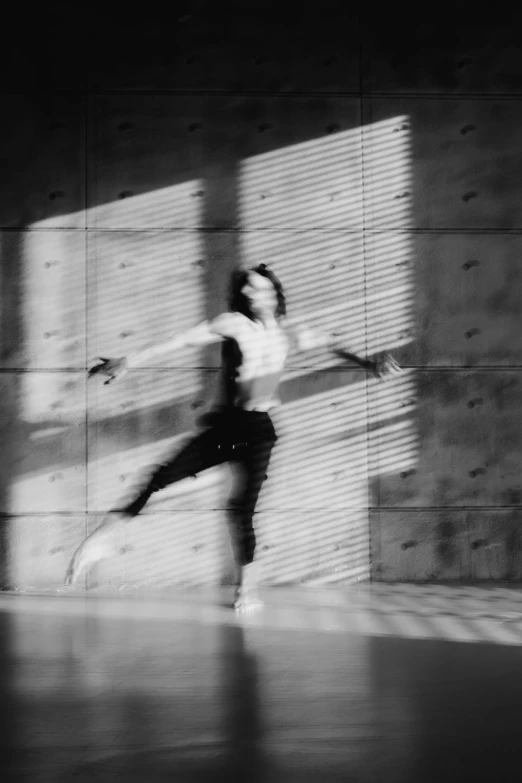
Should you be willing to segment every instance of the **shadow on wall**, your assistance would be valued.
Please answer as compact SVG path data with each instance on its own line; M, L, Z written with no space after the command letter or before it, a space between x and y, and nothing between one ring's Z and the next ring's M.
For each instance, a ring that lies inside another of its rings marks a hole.
M521 240L517 234L522 221L517 190L520 173L517 130L521 119L522 102L500 96L447 96L443 98L383 97L373 99L373 124L387 118L391 108L402 111L412 125L413 190L412 215L415 263L413 267L417 332L406 352L406 363L417 368L416 389L403 400L404 410L418 408L415 414L419 448L417 463L409 466L378 465L372 493L378 500L374 518L374 564L376 577L391 581L480 580L521 579L520 528L516 521L521 500L519 445L522 439L520 380L519 304L522 275L520 267ZM485 58L467 73L488 81L501 73L483 73ZM383 449L376 450L382 462Z
M10 520L6 511L10 508L11 485L16 475L19 458L23 448L23 429L20 425L21 373L14 369L0 371L2 403L0 409L0 435L2 446L0 461L0 589L7 589L11 587L8 565L9 534ZM18 367L24 344L23 322L21 313L23 290L21 275L22 270L21 237L19 233L10 234L4 233L0 235L0 288L2 299L0 303L0 361L2 367Z
M19 415L28 447L14 484L15 514L48 514L46 550L65 560L87 510L88 529L98 523L98 516L141 482L148 467L176 447L211 401L218 378L218 349L165 356L109 388L93 382L85 390L83 364L98 355L121 355L190 326L225 309L229 272L239 264L271 263L285 285L291 316L344 338L352 351L364 354L386 349L399 350L411 341L412 262L408 234L393 231L397 220L408 227L410 181L409 124L403 115L360 127L356 101L347 101L339 121L337 104L327 99L235 99L223 126L222 98L190 98L119 95L93 98L90 132L95 145L88 167L90 203L87 213L87 243L82 250L84 212L62 212L33 222L26 243L56 240L56 254L68 262L44 270L53 275L56 329L48 330L48 312L32 312L29 329L36 340L47 334L45 360L24 376ZM268 581L323 583L368 578L368 478L373 466L391 459L409 469L415 458L415 436L411 413L411 375L385 387L344 365L323 350L292 357L282 392L284 404L276 419L281 437L259 507L260 544ZM218 579L223 555L223 493L218 470L155 497L130 531L125 558L118 558L103 574L110 581L146 583L155 564L154 581L187 583ZM26 268L23 290L41 289L42 268ZM19 575L38 572L39 564L26 547L26 561L12 566ZM52 530L56 513L71 520L70 544L64 544L64 521ZM367 405L378 394L381 407ZM61 577L61 561L53 579Z

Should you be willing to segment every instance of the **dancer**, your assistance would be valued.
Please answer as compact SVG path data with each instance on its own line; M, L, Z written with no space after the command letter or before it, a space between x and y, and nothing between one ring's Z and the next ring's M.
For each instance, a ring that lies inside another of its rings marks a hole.
M115 542L110 538L118 524L135 516L141 511L153 493L213 466L227 462L234 463L239 472L239 482L229 503L229 514L232 524L234 553L239 572L234 604L237 611L246 611L258 606L256 565L254 558L256 541L253 520L256 504L277 438L270 415L271 409L279 403L278 390L286 359L291 348L306 350L328 345L339 355L352 361L380 377L397 374L402 370L391 356L385 354L380 361L364 359L336 347L334 338L294 324L286 318L286 301L281 283L270 268L263 264L251 269L239 269L233 274L228 311L165 342L152 344L133 355L116 359L101 358L89 371L89 377L99 374L107 377L106 384L116 381L128 371L158 354L188 346L202 346L222 342L222 401L212 412L203 417L204 429L170 459L155 470L132 502L110 512L98 528L82 543L73 556L66 573L66 584L73 584L83 569L102 559L116 553Z

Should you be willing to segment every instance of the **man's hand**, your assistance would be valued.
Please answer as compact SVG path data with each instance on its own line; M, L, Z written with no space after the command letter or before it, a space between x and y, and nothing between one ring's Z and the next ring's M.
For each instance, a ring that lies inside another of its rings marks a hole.
M384 353L376 358L373 363L373 370L375 377L385 380L395 376L401 375L404 371L392 356L388 353Z
M108 376L108 380L104 381L104 385L107 385L121 377L127 372L127 359L124 357L111 359L107 358L98 357L98 364L94 365L88 372L88 379L98 373Z

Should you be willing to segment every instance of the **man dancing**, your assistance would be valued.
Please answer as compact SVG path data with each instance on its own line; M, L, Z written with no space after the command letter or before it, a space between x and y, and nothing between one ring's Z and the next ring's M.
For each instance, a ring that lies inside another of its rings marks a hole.
M249 270L241 269L234 273L230 292L229 311L209 322L205 322L165 342L153 344L126 358L100 360L89 372L89 377L99 373L108 377L107 384L115 381L128 370L158 354L190 346L202 346L222 342L223 403L204 418L205 428L167 462L158 467L135 498L123 507L110 512L98 528L84 540L73 556L66 573L65 584L73 584L83 569L105 557L115 554L116 548L111 536L116 525L137 515L154 493L173 483L225 462L234 463L239 472L239 482L229 503L229 513L232 524L234 552L238 568L238 580L234 605L237 611L247 611L260 604L256 591L257 581L254 559L256 541L253 520L256 505L277 437L270 416L270 410L279 403L278 389L288 354L292 347L303 350L329 345L337 353L381 377L401 373L398 364L387 354L381 361L366 360L336 348L334 338L292 324L286 317L286 302L282 285L272 270L263 264Z

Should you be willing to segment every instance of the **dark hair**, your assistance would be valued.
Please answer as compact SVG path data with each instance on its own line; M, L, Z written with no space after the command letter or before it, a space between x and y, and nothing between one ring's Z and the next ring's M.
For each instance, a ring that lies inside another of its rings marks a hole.
M234 312L239 312L253 320L253 315L250 309L248 301L242 293L243 288L247 282L249 273L254 272L270 280L276 292L277 300L277 305L275 313L276 318L282 317L286 315L286 300L281 282L272 270L265 264L261 264L257 266L249 269L243 268L236 269L232 275L229 299L229 309Z

